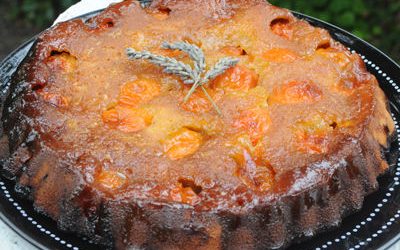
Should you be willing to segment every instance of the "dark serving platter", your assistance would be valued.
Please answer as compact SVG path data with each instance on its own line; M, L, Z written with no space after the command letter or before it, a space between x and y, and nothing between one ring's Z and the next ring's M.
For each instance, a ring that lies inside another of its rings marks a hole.
M296 16L307 21L313 25L327 29L334 38L348 47L351 52L360 54L365 62L369 71L377 77L381 87L388 97L397 132L386 155L390 165L389 171L379 178L380 189L367 197L361 210L345 218L341 225L326 232L318 234L301 243L292 245L289 249L314 249L318 250L327 249L385 249L396 243L400 238L400 132L400 67L392 60L383 53L368 43L337 27L317 19L298 13L293 12ZM57 227L56 222L35 211L31 202L19 196L14 190L14 182L0 176L0 219L21 236L37 247L43 249L100 249L94 244L89 239L61 231ZM9 86L11 77L34 43L35 37L22 45L0 63L0 97L5 95ZM91 12L79 18L87 19L99 12Z

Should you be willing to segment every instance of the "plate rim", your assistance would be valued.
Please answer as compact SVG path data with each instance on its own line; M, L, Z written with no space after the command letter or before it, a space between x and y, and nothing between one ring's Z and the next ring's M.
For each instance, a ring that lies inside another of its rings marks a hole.
M295 11L288 9L295 17L306 21L312 25L312 26L316 26L316 24L321 24L352 38L353 39L362 43L368 47L370 47L373 51L378 52L382 56L400 71L400 65L394 60L385 53L379 49L375 46L361 38L354 35L348 31L340 27L333 24L317 18ZM26 233L19 226L14 223L0 210L0 220L3 222L19 236L29 243L34 247L38 249L48 249L48 247ZM45 29L19 45L16 49L12 50L9 54L0 61L0 65L4 65L8 61L16 54L21 50L27 48L25 47L34 45L40 35L47 30L59 24L56 24ZM400 229L396 235L387 241L382 245L377 248L380 250L388 249L400 241ZM106 9L106 8L94 11L91 11L86 13L70 19L65 22L77 19L81 19L88 18L92 17L100 13ZM336 37L334 37L334 40L341 40ZM312 236L317 238L318 235ZM29 50L32 48L30 46Z

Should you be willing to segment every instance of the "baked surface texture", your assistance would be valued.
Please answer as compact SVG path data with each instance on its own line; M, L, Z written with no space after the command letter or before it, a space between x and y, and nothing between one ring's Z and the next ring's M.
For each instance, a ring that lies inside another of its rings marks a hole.
M339 223L344 216L361 208L365 196L377 189L377 177L389 167L381 153L395 127L387 108L386 98L375 77L367 71L359 55L350 53L345 47L332 39L328 32L297 19L287 10L275 7L262 0L187 0L158 0L143 9L137 1L128 0L112 6L85 22L79 19L59 24L40 35L33 49L15 74L2 112L0 150L3 175L16 180L16 189L33 201L36 209L54 219L62 230L72 231L89 237L98 243L111 248L186 249L255 249L284 248L297 239L314 234ZM142 60L129 61L124 50L129 47L171 57L189 63L190 59L184 52L162 49L162 42L188 41L204 50L207 65L214 65L220 58L229 56L241 59L238 64L204 86L223 114L218 115L204 93L198 90L186 102L182 101L190 88L176 76L164 73L161 68Z

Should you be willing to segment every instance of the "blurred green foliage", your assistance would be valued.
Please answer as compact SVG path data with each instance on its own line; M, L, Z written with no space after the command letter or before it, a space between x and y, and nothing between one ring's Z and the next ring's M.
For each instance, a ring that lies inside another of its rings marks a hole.
M397 61L400 61L400 0L394 0L315 0L311 1L303 0L269 0L273 4L284 7L327 21L347 30L360 37L370 42L386 52ZM26 21L36 26L42 27L49 26L52 20L54 20L58 14L78 0L7 0L11 6L10 18L22 18Z
M375 0L317 0L313 1L299 0L269 0L272 4L287 8L296 11L327 21L340 27L373 44L387 53L398 62L400 62L400 0L383 0L379 1Z
M23 18L25 21L38 27L44 27L49 26L52 21L64 10L79 0L17 0L11 1L9 0L8 3L10 11L9 14L9 18L14 19L19 18Z

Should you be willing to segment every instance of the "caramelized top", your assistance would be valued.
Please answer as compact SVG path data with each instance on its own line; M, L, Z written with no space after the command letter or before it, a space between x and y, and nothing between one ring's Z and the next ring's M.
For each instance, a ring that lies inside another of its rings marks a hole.
M341 151L342 145L359 139L374 110L378 86L375 78L367 72L359 56L348 52L343 46L332 40L328 32L297 19L286 10L275 7L261 0L195 1L154 1L149 8L143 10L137 2L128 0L109 8L99 15L85 22L79 19L60 24L41 34L27 79L32 89L25 97L24 113L40 136L41 148L55 152L67 168L80 172L84 184L110 198L134 197L158 203L188 204L200 210L250 207L285 193L295 193L321 179L317 176L331 173L333 166L342 164L345 156ZM204 51L207 65L214 65L220 58L228 56L239 58L240 63L204 86L222 111L222 117L217 114L203 92L198 89L185 104L183 100L191 86L183 83L179 77L163 73L162 69L145 61L129 61L124 50L129 47L172 57L185 62L191 62L185 53L160 48L163 42L187 41L196 44Z

